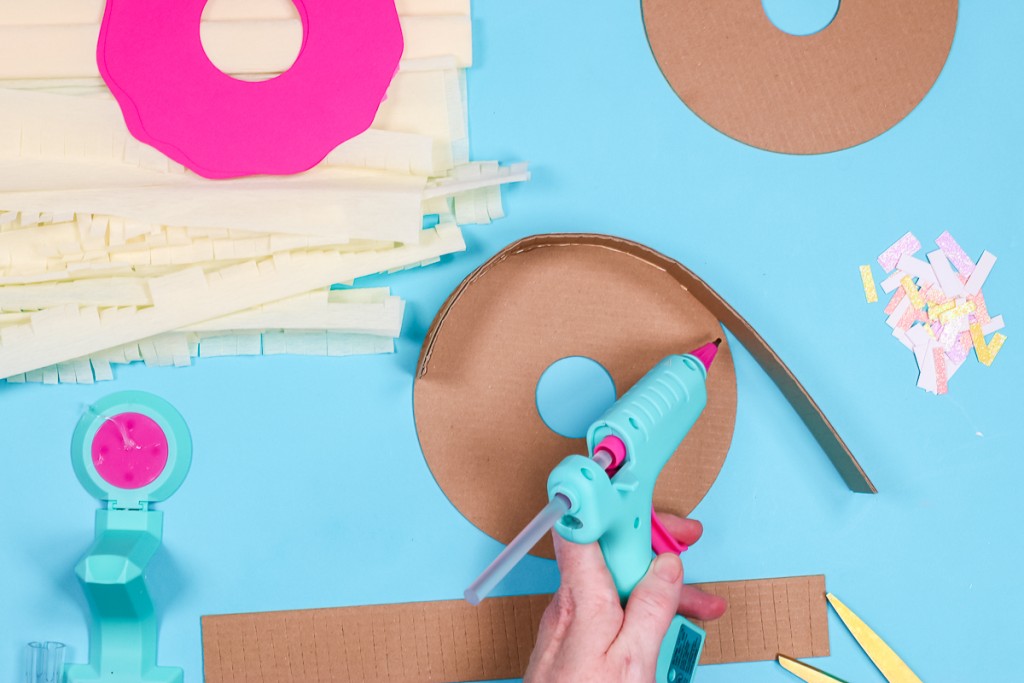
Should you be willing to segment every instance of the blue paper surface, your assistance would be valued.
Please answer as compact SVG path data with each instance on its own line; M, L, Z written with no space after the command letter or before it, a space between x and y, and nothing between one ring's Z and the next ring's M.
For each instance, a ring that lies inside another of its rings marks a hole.
M192 369L117 368L117 382L87 387L0 386L0 501L0 679L16 680L25 641L49 639L69 643L68 662L87 659L87 610L72 569L92 540L95 503L73 477L68 450L73 427L87 403L116 390L142 389L172 401L191 426L195 447L192 471L179 492L165 504L164 552L153 561L150 581L162 618L160 663L185 667L188 681L201 681L200 614L456 598L501 548L460 516L436 485L419 452L410 394L419 345L440 304L465 275L511 240L544 231L607 232L638 240L685 263L725 296L774 346L824 409L881 491L877 496L851 494L773 384L735 343L739 401L735 438L719 480L694 514L705 523L705 538L684 556L688 582L825 573L828 587L860 613L925 681L996 681L1014 667L1024 596L1020 583L1024 421L1020 419L1022 270L1024 87L1018 68L1024 58L1024 3L962 3L953 51L934 89L902 123L873 141L844 152L798 158L757 150L717 133L692 114L665 83L649 51L637 2L562 3L479 0L473 5L477 65L468 73L473 158L531 161L535 179L506 191L508 219L467 230L469 251L430 268L371 279L409 300L407 319L396 355L387 357L200 359ZM987 248L1000 258L985 289L989 310L1006 318L1008 341L990 369L970 359L941 398L918 390L913 356L890 337L879 304L865 304L857 270L909 229L927 244L948 228L972 257ZM883 681L835 617L830 615L832 656L816 664L848 681ZM699 683L790 682L791 676L771 662L701 667ZM504 594L552 591L558 582L554 562L530 558L497 590Z

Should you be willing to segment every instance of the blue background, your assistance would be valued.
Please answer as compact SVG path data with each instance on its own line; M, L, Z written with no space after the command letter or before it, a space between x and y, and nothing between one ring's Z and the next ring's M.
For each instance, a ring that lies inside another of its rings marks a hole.
M116 383L87 387L0 386L3 473L0 477L0 680L16 678L23 643L34 638L66 641L73 661L84 661L87 647L86 608L71 570L92 539L94 502L74 479L67 452L74 424L88 403L115 390L140 389L160 394L178 407L191 427L196 448L193 469L179 493L165 503L165 550L152 566L151 581L162 613L161 663L185 666L187 681L201 680L200 614L456 598L500 547L465 520L434 483L418 448L411 403L413 370L423 335L440 304L463 276L516 237L544 231L594 231L626 235L677 258L708 280L768 339L830 416L881 491L877 496L850 494L779 392L744 351L735 345L740 404L733 444L719 480L695 512L707 535L686 557L687 580L704 581L825 573L827 585L888 639L925 681L1004 680L1015 665L1024 595L1019 583L1023 420L1013 392L1024 376L1018 344L1022 309L1021 182L1024 4L1010 1L963 2L953 50L932 92L901 124L873 141L844 152L805 158L756 150L717 133L693 115L664 82L645 41L639 2L474 2L476 65L468 74L473 158L531 161L535 179L506 192L508 219L466 230L470 250L430 268L369 280L389 285L409 302L406 325L394 356L338 359L274 358L201 360L191 369L119 369ZM913 356L888 335L880 304L865 305L857 271L909 228L927 243L948 228L974 257L987 248L1000 258L986 289L990 312L1005 315L1009 340L991 369L971 360L952 381L949 395L936 397L917 389ZM882 681L836 618L830 615L832 656L818 665L850 681ZM704 666L700 683L792 680L775 663ZM499 588L506 593L552 591L558 582L554 563L532 558Z

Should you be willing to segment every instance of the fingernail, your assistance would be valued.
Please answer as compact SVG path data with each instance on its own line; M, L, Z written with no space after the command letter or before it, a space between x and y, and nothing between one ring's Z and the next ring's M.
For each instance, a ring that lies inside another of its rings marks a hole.
M671 583L677 582L681 579L682 573L682 565L680 560L677 556L670 553L665 553L657 557L654 562L654 572L660 578Z

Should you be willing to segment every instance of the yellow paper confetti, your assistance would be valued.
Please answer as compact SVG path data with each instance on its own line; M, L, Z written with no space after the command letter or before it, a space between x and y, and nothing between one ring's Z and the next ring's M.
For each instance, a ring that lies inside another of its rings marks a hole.
M930 305L928 310L929 318L932 320L938 320L940 315L955 308L956 304L954 300L950 300L938 305Z
M950 310L940 313L939 318L940 322L944 325L955 319L961 318L975 311L975 303L968 301L963 304L955 307Z
M901 285L906 292L914 309L920 310L924 308L925 303L924 299L921 295L920 291L913 281L911 277L908 275L900 279Z
M860 265L860 271L865 295L867 303L874 303L878 301L877 291L873 276L869 265Z
M970 325L970 333L979 361L987 366L991 365L1006 339L1005 335L998 333L994 335L991 342L986 344L980 323L975 322Z

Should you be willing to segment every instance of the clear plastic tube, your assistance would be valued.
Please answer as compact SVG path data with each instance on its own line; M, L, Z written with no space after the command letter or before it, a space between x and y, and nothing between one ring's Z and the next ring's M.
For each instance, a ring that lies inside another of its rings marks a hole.
M596 450L591 459L603 469L607 470L612 463L614 458L612 454L606 450Z
M522 559L570 508L570 500L562 494L557 494L541 511L515 538L464 592L465 599L472 605L478 605Z
M48 640L47 642L30 642L26 648L25 665L25 683L61 683L64 678L63 673L65 650L65 644Z

